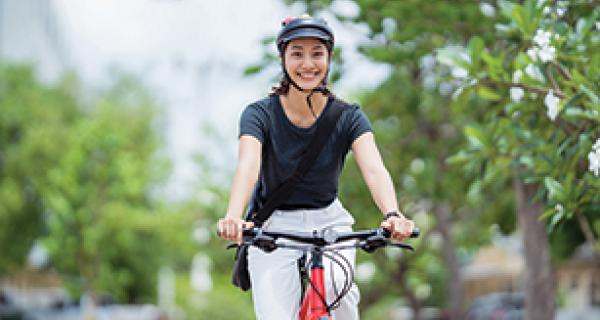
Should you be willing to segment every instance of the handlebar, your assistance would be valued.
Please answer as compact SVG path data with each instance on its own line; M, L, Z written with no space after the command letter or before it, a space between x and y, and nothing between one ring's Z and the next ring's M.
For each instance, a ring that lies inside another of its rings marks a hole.
M368 230L363 230L348 232L337 232L332 229L327 228L320 232L315 231L311 232L295 232L273 231L265 231L258 227L244 229L242 233L244 237L244 244L253 245L267 252L271 252L280 247L284 247L302 249L297 246L286 244L277 243L276 240L282 238L310 245L315 248L323 248L351 240L359 240L349 247L360 248L369 253L374 251L379 248L387 246L393 246L411 250L415 250L409 245L398 242L391 242L389 238L391 234L387 229L380 228ZM420 232L419 228L415 227L410 237L415 238L419 236Z

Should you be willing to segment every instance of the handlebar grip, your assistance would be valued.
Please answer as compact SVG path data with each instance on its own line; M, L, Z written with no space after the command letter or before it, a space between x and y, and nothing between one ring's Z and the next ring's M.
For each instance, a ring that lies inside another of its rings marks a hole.
M414 227L411 233L410 238L418 238L420 234L420 230L418 227ZM390 238L391 236L391 232L387 229L383 229L383 234L386 238Z
M419 237L420 233L420 229L418 227L414 227L410 236L410 238L415 238Z

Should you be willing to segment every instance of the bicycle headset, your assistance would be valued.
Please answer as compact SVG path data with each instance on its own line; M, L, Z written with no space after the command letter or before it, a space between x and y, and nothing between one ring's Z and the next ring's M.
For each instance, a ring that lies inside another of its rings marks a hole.
M326 47L328 51L328 58L331 62L331 58L334 46L334 36L333 32L324 19L320 18L314 18L306 14L296 18L290 17L285 19L282 23L282 28L278 34L276 41L277 46L282 63L282 70L287 81L300 91L306 91L294 82L289 75L285 67L284 53L286 48L290 41L300 38L314 38L320 40ZM316 91L327 93L328 89L326 88L329 71L329 63L321 85L311 90L311 94Z

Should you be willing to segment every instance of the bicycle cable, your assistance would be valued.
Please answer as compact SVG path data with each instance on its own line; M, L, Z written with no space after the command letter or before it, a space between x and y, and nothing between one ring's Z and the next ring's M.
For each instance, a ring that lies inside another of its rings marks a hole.
M331 251L331 253L324 253L324 256L331 260L330 275L331 281L333 285L334 291L336 297L330 305L326 305L327 307L327 311L333 310L339 307L344 296L348 294L352 287L353 275L353 269L351 264L349 260L342 254L337 251ZM342 288L341 292L337 292L337 287L335 279L334 269L333 262L337 264L344 273L344 284ZM336 258L335 256L341 258L341 261ZM343 265L345 262L346 266Z

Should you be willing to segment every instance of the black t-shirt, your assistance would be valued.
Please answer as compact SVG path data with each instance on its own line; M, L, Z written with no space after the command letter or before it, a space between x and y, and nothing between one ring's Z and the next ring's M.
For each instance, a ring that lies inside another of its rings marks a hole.
M312 139L317 127L324 117L319 117L311 127L302 128L292 124L286 116L278 96L271 95L247 106L241 115L239 136L248 135L255 137L262 143L262 161L259 179L253 198L260 204L264 204L269 194L293 173L301 158L303 152ZM336 127L311 168L297 185L294 192L278 209L289 210L307 208L322 208L327 206L337 197L338 185L338 179L346 156L353 142L361 135L372 130L370 122L357 105L349 105L342 113L337 122ZM332 105L333 98L329 98L325 107L324 112Z

